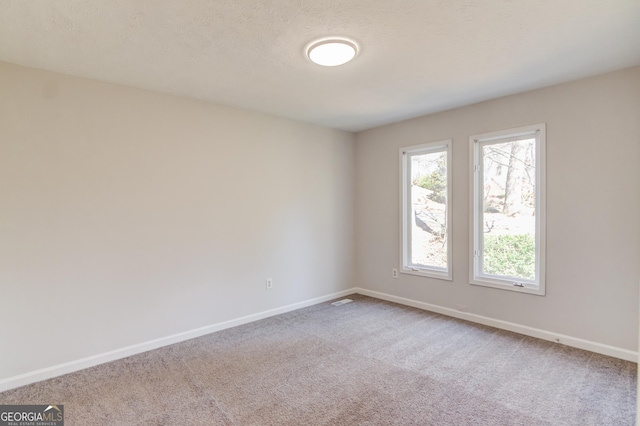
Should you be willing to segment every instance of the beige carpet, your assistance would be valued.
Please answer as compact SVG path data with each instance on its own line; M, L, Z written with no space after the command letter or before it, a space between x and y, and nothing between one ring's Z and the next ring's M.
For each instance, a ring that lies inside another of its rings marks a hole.
M337 307L326 303L292 312L0 394L0 404L65 404L66 425L468 425L635 425L636 364L354 294L354 302Z

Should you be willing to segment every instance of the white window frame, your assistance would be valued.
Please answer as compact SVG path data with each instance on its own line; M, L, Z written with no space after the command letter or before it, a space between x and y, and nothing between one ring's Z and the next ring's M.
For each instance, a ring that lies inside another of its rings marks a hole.
M400 168L400 273L409 274L452 281L452 163L452 139L441 141L404 147L399 149ZM410 178L411 174L411 156L438 152L446 152L446 164L447 172L446 181L447 189L446 194L447 246L447 268L411 264L411 228L412 220L410 216L412 212L411 186Z
M545 286L546 234L546 130L545 123L533 125L493 132L474 135L470 136L470 160L471 164L470 183L470 201L472 208L470 222L470 279L471 284L545 296L546 290ZM483 209L482 145L494 143L523 136L535 136L536 176L535 180L536 190L535 214L536 222L536 233L535 237L536 249L535 255L536 271L534 280L523 280L519 278L501 277L481 273L481 258L484 228Z

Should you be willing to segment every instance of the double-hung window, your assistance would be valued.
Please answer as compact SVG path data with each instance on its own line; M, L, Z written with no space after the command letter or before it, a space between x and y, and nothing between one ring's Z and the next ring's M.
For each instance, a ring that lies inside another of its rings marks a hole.
M473 210L471 224L471 268L470 279L472 284L500 288L541 295L545 295L545 124L539 124L520 128L470 136L471 178L471 201Z
M427 144L406 147L400 149L401 197L401 272L450 280L452 279L451 266L451 240L450 236L451 212L451 139Z

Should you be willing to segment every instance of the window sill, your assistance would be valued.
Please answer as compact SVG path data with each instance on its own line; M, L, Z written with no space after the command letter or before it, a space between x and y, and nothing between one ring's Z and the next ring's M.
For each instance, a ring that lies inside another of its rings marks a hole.
M401 268L400 273L404 274L420 276L424 277L433 278L449 281L452 281L452 277L450 273L445 271L441 271L425 269L420 269L416 270L407 268Z
M513 285L513 283L505 281L491 280L479 279L478 278L470 280L470 284L473 285L481 286L522 293L531 294L541 296L545 296L545 291L544 286L535 287L530 285L522 287Z

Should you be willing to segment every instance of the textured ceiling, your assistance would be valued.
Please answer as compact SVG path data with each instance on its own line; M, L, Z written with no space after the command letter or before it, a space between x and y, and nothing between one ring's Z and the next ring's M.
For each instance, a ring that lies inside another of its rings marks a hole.
M0 0L0 60L17 64L205 100L352 131L357 131L399 120L640 64L640 0L230 0ZM312 64L304 55L304 46L315 38L330 35L348 36L359 43L362 51L354 61L340 67L326 68Z

